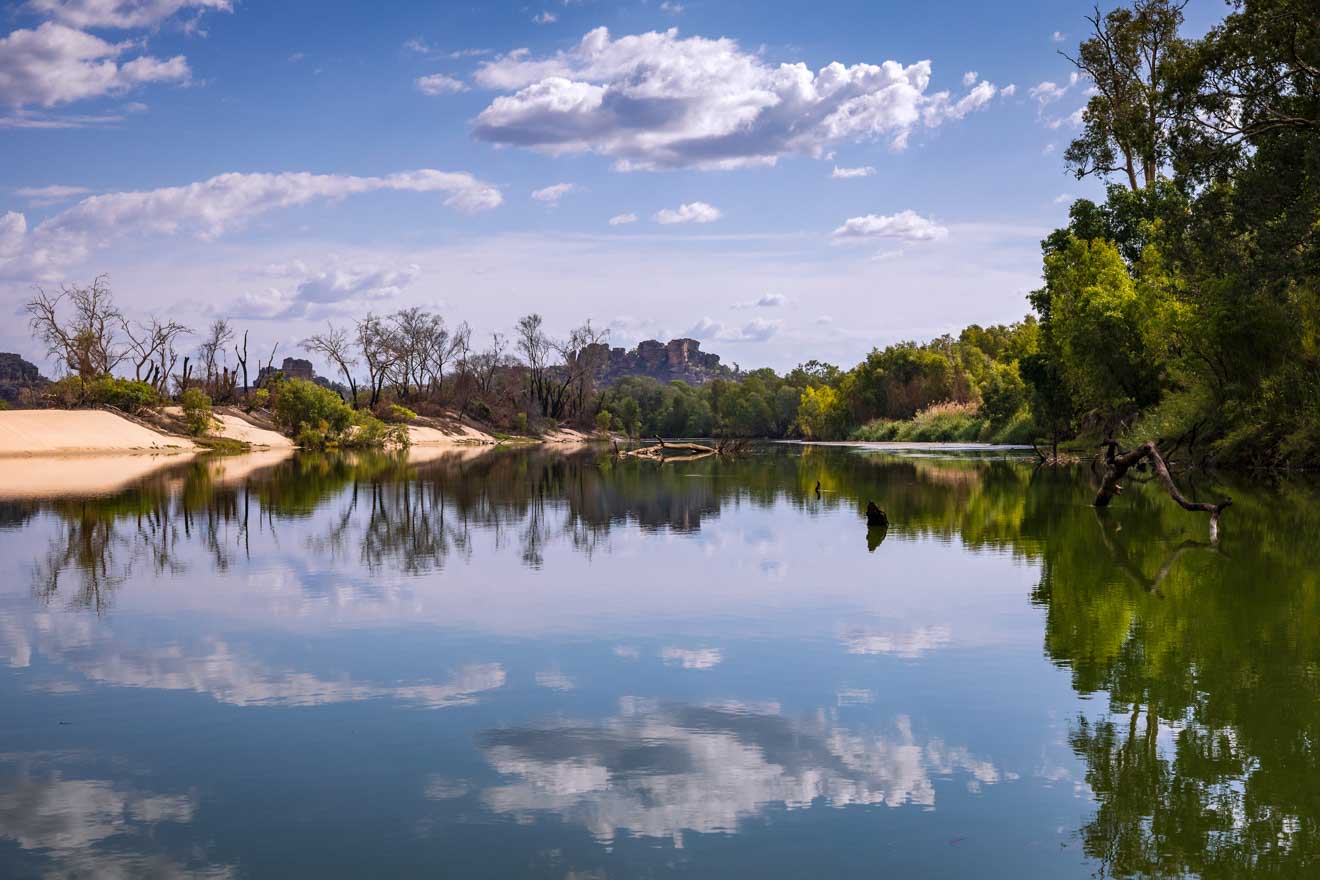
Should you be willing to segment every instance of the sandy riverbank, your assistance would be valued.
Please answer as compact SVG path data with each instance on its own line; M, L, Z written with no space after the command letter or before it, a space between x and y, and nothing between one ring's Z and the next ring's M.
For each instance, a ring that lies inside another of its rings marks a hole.
M198 447L188 439L162 433L111 412L99 410L17 410L0 412L0 457L71 454L145 452L161 453L168 452L180 453L196 451Z

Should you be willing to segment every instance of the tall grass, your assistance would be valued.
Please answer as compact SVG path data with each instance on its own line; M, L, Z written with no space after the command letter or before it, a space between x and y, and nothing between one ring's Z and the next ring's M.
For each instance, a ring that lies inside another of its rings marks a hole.
M881 419L874 420L854 430L849 438L856 441L887 442L960 442L1025 443L1030 441L1033 427L1031 418L1025 407L1002 425L993 425L989 419L981 415L978 404L948 401L932 405L920 411L909 421Z

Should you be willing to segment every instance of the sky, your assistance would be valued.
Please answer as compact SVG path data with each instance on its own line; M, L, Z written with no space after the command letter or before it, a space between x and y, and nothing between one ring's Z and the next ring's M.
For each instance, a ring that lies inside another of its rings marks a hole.
M618 345L690 335L732 364L784 369L813 358L850 367L875 346L1023 318L1040 276L1039 240L1064 221L1073 198L1100 196L1101 183L1068 175L1060 155L1078 130L1089 87L1064 57L1085 34L1089 2L948 0L939 4L830 0L809 3L726 0L543 0L539 2L351 2L343 0L25 0L0 4L0 347L51 368L22 311L34 291L105 276L128 317L164 316L199 329L219 317L250 333L251 351L298 355L298 341L332 323L420 304L471 327L478 344L533 311L558 335L589 319ZM1201 33L1226 13L1222 0L1191 0L1186 32Z

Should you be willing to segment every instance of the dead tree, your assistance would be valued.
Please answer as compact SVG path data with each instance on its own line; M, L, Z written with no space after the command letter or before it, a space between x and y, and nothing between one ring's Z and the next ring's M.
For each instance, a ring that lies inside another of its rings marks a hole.
M1115 496L1122 493L1122 481L1129 470L1144 460L1149 460L1157 476L1164 485L1173 500L1186 510L1204 512L1210 515L1209 526L1211 543L1218 541L1219 522L1222 511L1232 504L1232 499L1226 498L1217 504L1191 501L1184 497L1175 484L1166 464L1155 443L1147 442L1127 452L1122 451L1118 442L1111 439L1103 443L1105 469L1094 503L1096 508L1107 508Z
M246 393L249 389L248 357L247 352L248 331L244 330L242 347L241 350L237 344L235 347L236 357L241 368L243 377L243 391Z

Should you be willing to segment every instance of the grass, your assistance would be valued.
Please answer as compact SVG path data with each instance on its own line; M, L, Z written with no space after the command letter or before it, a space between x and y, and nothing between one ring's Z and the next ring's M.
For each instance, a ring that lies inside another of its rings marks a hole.
M850 440L877 442L985 442L1001 444L1022 444L1030 442L1033 426L1030 415L1025 408L1002 424L996 425L981 414L977 403L961 403L949 401L932 405L919 412L910 420L876 419L858 428L850 436Z

